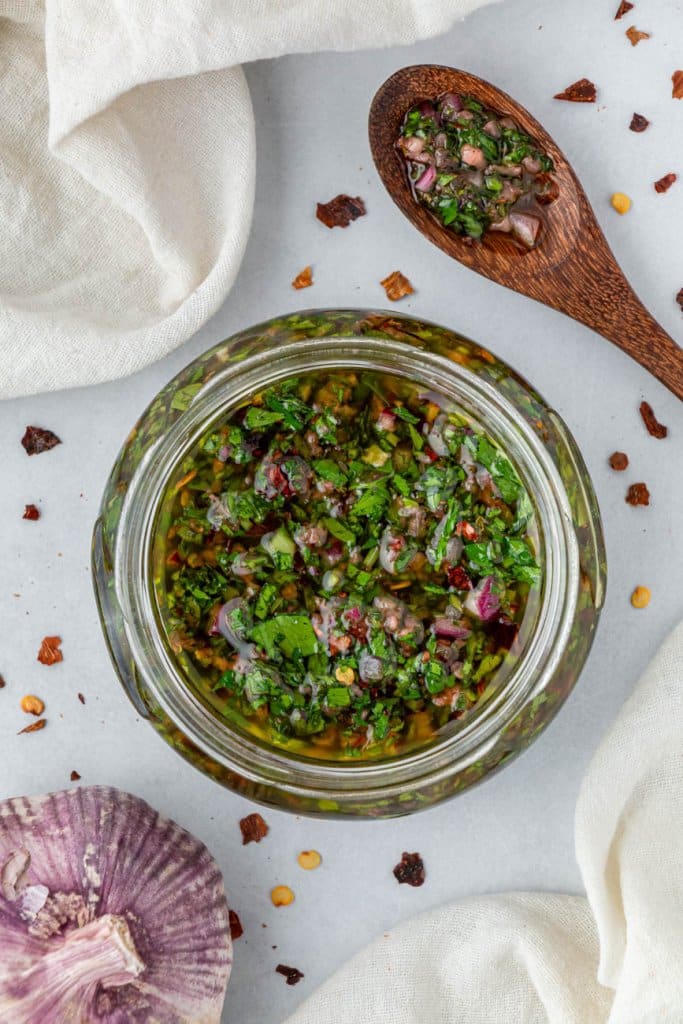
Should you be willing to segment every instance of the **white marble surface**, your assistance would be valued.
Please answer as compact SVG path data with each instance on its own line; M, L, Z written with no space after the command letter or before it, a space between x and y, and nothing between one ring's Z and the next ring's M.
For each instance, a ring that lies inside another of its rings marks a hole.
M366 115L371 96L386 76L405 63L442 62L472 70L514 94L544 123L574 163L618 258L644 301L674 337L683 339L683 320L673 298L683 283L683 180L659 197L651 183L671 169L683 177L683 103L671 100L670 74L683 66L683 12L678 0L642 5L620 23L611 20L618 0L511 0L480 11L446 36L408 48L350 55L305 56L254 65L248 69L258 126L259 168L253 235L240 277L220 312L184 349L132 379L88 390L17 400L0 405L0 670L8 684L0 694L0 797L67 787L72 768L88 783L108 783L136 792L203 838L220 861L232 903L244 921L224 1018L229 1024L277 1024L341 962L374 936L408 915L465 895L508 889L582 890L573 852L572 820L577 789L589 759L641 671L681 612L682 411L679 403L627 357L583 327L471 274L418 236L385 195L371 164L366 138ZM244 800L214 785L176 757L136 715L117 682L102 640L90 583L89 542L100 494L118 448L136 417L165 381L196 354L240 327L302 305L387 306L378 280L397 267L411 278L417 292L399 308L451 325L497 351L530 379L565 418L584 452L602 507L609 557L608 597L597 640L581 680L560 715L528 752L483 786L423 815L391 822L343 823L300 819L269 810L270 836L258 846L241 847L238 819L251 809ZM369 214L345 231L329 231L314 219L314 204L343 191L364 196ZM404 850L420 850L429 876L423 888L398 887L390 871ZM18 443L27 422L52 428L65 442L51 452L29 460ZM42 734L16 736L26 721L17 704L28 691L46 699L49 726ZM553 94L584 74L600 86L597 106L558 104ZM64 663L48 670L35 661L41 637L54 632L63 636ZM644 395L670 429L669 440L648 437L636 411ZM651 507L634 509L623 502L627 484L645 479L652 493ZM291 908L274 910L268 892L278 882L290 883L298 897ZM299 849L320 849L325 863L318 872L303 873L295 862ZM654 597L647 611L633 611L628 597L635 584L648 584ZM288 282L308 262L314 265L315 287L296 294ZM273 970L278 961L301 968L306 979L293 989ZM632 195L633 211L620 219L607 203L615 189ZM614 474L605 461L614 448L629 452L631 469ZM630 23L653 34L634 50L623 35ZM634 109L654 122L643 136L627 131ZM24 502L38 502L44 514L38 523L21 521Z

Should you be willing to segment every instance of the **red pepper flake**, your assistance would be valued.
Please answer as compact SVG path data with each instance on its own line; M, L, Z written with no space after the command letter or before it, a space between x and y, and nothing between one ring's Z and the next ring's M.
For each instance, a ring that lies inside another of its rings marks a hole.
M85 705L86 701L85 697L80 691L77 695L78 699L81 703L81 704Z
M344 194L340 194L328 202L317 204L316 213L317 218L329 228L338 227L346 228L354 220L366 214L365 204L360 197L353 198Z
M677 293L676 300L680 307L682 312L683 312L683 288L681 288L681 290Z
M629 464L629 460L626 453L615 451L609 458L609 464L613 470L620 472L626 470Z
M50 666L59 662L63 661L63 654L60 648L61 642L61 637L57 636L45 636L42 641L37 658L42 664Z
M280 963L275 969L277 973L285 976L287 985L295 985L304 978L304 974L296 968L287 966Z
M41 730L47 725L47 720L43 718L36 721L20 730L17 735L20 735L26 733L30 733Z
M519 629L519 625L506 617L500 617L502 618L489 625L489 631L492 636L497 647L501 647L509 650L512 646L517 636Z
M465 569L461 566L456 566L448 569L447 574L448 582L450 586L457 590L468 590L472 589L472 582Z
M668 428L657 420L652 408L647 402L643 401L640 405L639 410L649 434L654 437L660 439L666 438L668 434Z
M647 487L645 483L640 482L631 485L628 489L625 501L632 506L648 506L650 495Z
M312 267L307 265L293 280L291 283L293 288L298 290L312 286L313 282Z
M648 128L650 121L642 115L634 112L629 127L631 131L639 133L643 132Z
M0 689L3 689L6 685L5 679L1 674L0 676Z
M649 33L638 30L632 25L625 33L633 46L637 46L640 41L651 38L650 33Z
M676 182L678 176L674 173L669 173L654 183L654 187L656 192L661 194L667 192L672 185Z
M672 98L677 99L683 99L683 70L675 70L672 75Z
M588 79L582 78L568 87L562 92L554 95L555 99L573 102L591 103L596 101L597 94L595 85Z
M253 842L259 842L268 834L269 828L262 816L258 813L253 813L240 820L240 827L243 839L243 845Z
M397 301L406 296L414 293L414 289L411 283L399 270L393 272L384 279L380 281L381 286L384 288L388 299L393 302Z
M468 542L476 542L478 539L478 535L476 530L473 525L465 521L461 521L456 526L455 531L457 535L463 538Z
M229 912L229 922L230 934L233 941L235 941L243 935L244 930L238 915L234 910L230 909Z
M417 853L411 853L403 852L401 861L393 868L393 873L399 884L408 884L414 887L419 887L425 882L425 868L421 856Z
M619 6L615 15L615 20L619 20L633 8L635 5L627 0L621 0Z
M26 520L34 521L40 519L40 511L35 504L26 504L22 518Z
M77 781L81 780L81 776L76 770L72 770L70 774L70 781L74 782Z
M20 442L29 456L41 453L50 449L61 443L61 439L51 431L39 427L31 426L27 426L25 433Z

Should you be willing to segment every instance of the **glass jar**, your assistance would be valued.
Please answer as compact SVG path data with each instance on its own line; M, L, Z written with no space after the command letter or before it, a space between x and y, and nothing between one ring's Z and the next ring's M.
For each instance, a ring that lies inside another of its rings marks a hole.
M237 334L196 359L158 394L129 436L109 477L93 539L93 573L102 626L114 664L130 699L169 744L204 773L251 799L299 813L385 817L413 812L451 796L476 783L524 749L557 712L577 680L590 648L605 592L605 552L597 502L584 462L564 423L523 379L493 354L450 330L397 314L359 310L313 311L278 318ZM291 375L342 368L386 372L409 379L452 399L499 443L514 464L535 505L543 577L535 621L503 685L455 733L437 737L418 750L381 761L337 762L315 761L238 732L206 704L182 677L161 625L154 592L152 553L158 509L173 470L214 422L253 394Z

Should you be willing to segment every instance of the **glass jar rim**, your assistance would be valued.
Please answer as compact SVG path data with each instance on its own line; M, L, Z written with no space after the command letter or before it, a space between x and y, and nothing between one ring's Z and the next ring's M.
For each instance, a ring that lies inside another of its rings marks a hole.
M398 794L408 784L438 783L441 778L480 759L499 732L538 693L558 663L568 643L576 607L580 574L579 555L568 498L557 467L536 434L515 406L487 380L443 355L388 338L332 336L286 342L277 349L268 348L225 366L205 382L189 406L145 454L130 483L121 512L115 556L115 584L133 660L151 698L199 751L254 783L264 782L279 789L331 801L362 790L365 796ZM501 689L468 725L424 747L387 760L339 763L298 757L296 753L270 746L233 729L207 708L184 680L165 641L155 602L150 569L156 513L173 469L215 418L258 391L284 377L330 369L371 369L401 375L455 399L464 410L479 420L511 457L531 494L542 529L544 578L539 613L523 656Z

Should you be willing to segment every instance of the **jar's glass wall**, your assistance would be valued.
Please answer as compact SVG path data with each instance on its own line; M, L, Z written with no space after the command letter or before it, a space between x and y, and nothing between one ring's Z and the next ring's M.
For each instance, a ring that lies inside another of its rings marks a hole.
M131 698L173 748L210 776L256 800L301 812L379 816L405 813L447 797L480 780L526 746L556 712L574 684L587 655L603 599L605 579L604 553L598 508L583 461L564 424L520 377L488 351L444 328L392 314L347 310L297 314L261 325L220 344L190 365L158 395L129 437L110 477L94 535L93 571L103 627L115 666ZM278 757L256 745L244 750L197 717L185 716L186 697L172 684L173 666L164 659L159 629L155 630L148 566L141 561L153 512L143 484L157 474L169 473L173 465L163 448L171 435L188 445L222 404L276 372L296 368L311 342L322 352L326 344L339 361L372 358L372 364L418 359L424 372L437 373L439 383L476 404L490 405L488 416L499 416L510 446L531 451L548 478L556 479L557 503L549 541L558 558L574 551L576 562L564 591L558 590L554 632L539 663L538 677L486 727L438 756L403 768L377 765L373 771L322 772ZM140 537L138 560L131 556L130 534Z

